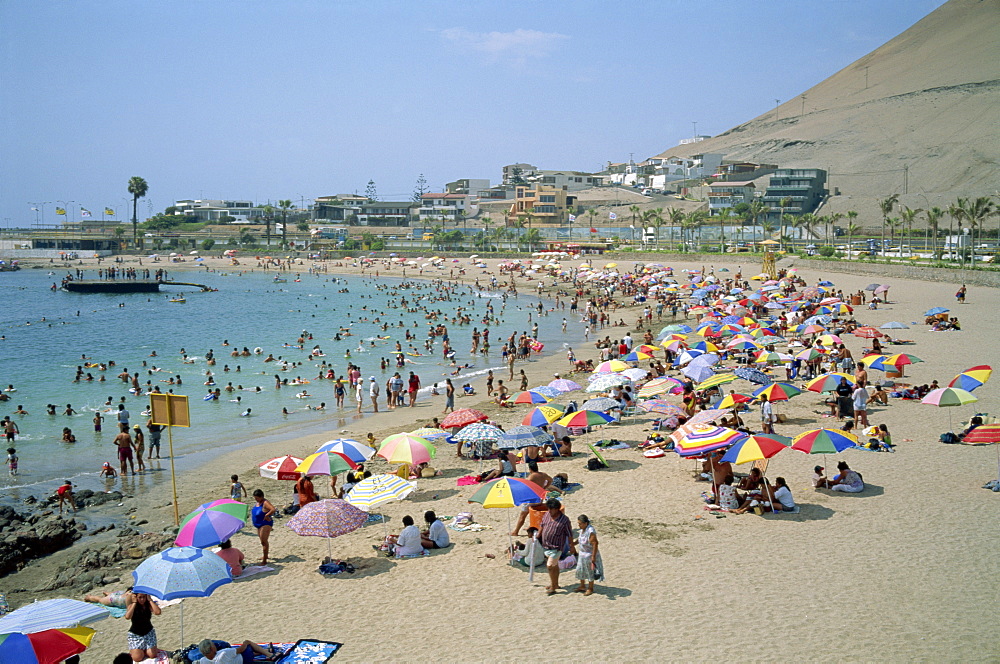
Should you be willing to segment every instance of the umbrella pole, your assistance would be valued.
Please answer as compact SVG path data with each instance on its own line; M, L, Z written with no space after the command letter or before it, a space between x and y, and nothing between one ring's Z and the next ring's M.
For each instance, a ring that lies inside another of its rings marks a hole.
M529 583L533 583L534 575L534 553L536 545L537 539L537 532L532 538L529 548Z
M179 609L179 619L180 627L179 625L180 638L180 642L182 649L184 646L184 639L183 616L184 611L183 606L183 602L181 602Z
M507 519L508 525L507 530L509 546L508 551L512 553L508 557L508 564L513 566L513 543L512 538L510 534L511 530L510 517L510 512L507 508Z

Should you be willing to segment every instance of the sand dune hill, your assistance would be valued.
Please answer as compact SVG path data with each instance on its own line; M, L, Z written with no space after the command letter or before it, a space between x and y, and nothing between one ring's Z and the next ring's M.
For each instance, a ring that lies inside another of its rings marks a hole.
M1000 3L996 0L951 0L898 36L805 92L805 114L799 95L771 111L702 143L671 148L659 156L723 151L728 159L747 159L789 167L812 166L831 170L830 186L839 188L844 198L830 202L837 209L855 209L867 215L875 197L904 192L904 167L908 167L908 194L902 200L913 207L946 204L958 196L992 195L1000 175L1000 132L996 131L996 109L1000 104Z

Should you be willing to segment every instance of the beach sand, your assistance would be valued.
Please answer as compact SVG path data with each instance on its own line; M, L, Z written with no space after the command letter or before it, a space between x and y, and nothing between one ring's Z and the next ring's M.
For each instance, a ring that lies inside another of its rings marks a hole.
M315 571L328 548L321 538L299 538L278 520L270 541L273 571L222 587L210 597L184 600L185 645L206 638L276 642L313 638L344 642L336 661L359 662L425 658L443 661L509 661L526 658L526 649L572 661L705 661L728 655L747 659L928 660L990 660L1000 649L1000 629L991 618L999 585L992 550L1000 535L999 496L980 487L998 474L996 448L940 444L937 437L948 428L948 413L938 408L895 399L868 412L872 424L887 423L899 450L894 455L851 450L835 457L813 457L789 450L771 460L768 477L785 476L802 513L786 515L709 515L699 495L709 485L693 481L694 463L672 455L648 460L633 449L605 452L612 468L589 473L585 453L542 465L546 473L566 472L583 487L565 497L567 515L588 514L596 528L608 577L590 598L574 593L545 594L546 575L506 565L507 523L518 515L467 503L476 487L457 487L455 478L478 470L478 462L455 457L453 446L441 443L434 465L443 475L422 481L410 500L384 505L390 532L398 532L402 515L411 514L419 524L427 508L445 516L468 510L490 530L471 533L450 531L454 547L423 558L398 561L377 556L371 546L382 539L382 526L374 523L332 541L333 555L353 563L359 571L325 578ZM895 347L925 360L907 368L907 382L949 381L958 371L995 360L993 316L1000 299L995 290L972 288L966 305L954 306L955 284L892 280L891 303L876 311L857 310L857 319L876 325L892 320L920 323L899 332L917 344ZM236 451L179 478L181 514L210 499L228 497L228 475L238 473L250 491L261 487L278 506L290 502L292 483L267 481L257 476L256 464L279 454L307 455L322 441L341 436L363 439L370 430L379 438L442 415L443 396L409 408L349 421L325 435L303 437ZM817 426L833 426L819 395L807 392L775 408L790 419L775 430L789 436ZM858 496L813 490L809 478L816 463L831 471L841 458L864 475L868 488ZM104 620L83 662L106 662L125 648L126 621ZM169 494L139 496L137 514L155 531L173 522ZM644 439L650 417L633 424L609 426L579 438L573 449L586 450L585 442L612 437L636 443ZM995 382L977 390L978 404L952 409L956 428L976 412L1000 413ZM920 313L932 306L950 307L963 323L963 332L929 332ZM154 620L161 648L178 648L180 611L172 605ZM553 354L524 366L533 386L568 368L564 354ZM252 562L261 550L250 527L232 539ZM864 287L872 277L837 274L830 277L846 294ZM505 426L522 419L526 405L496 415ZM456 398L456 407L475 407L485 397L481 381L478 396ZM799 272L811 285L826 276L807 265ZM844 339L857 357L865 341L849 335ZM575 349L579 358L597 357L593 343ZM573 572L563 572L562 586L574 587ZM320 495L329 495L325 478L316 478ZM599 334L620 337L623 329L610 327ZM673 268L701 267L670 258Z

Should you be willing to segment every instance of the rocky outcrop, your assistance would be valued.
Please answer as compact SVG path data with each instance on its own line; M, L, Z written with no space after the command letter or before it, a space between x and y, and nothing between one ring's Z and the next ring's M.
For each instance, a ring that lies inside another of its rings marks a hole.
M171 546L174 535L167 533L140 533L129 527L117 529L115 540L88 546L56 569L50 580L32 590L38 592L69 588L78 593L85 593L112 584L121 583L122 587L131 585L131 572L144 559Z
M50 554L65 548L81 537L86 526L72 518L66 519L47 511L27 515L19 513L9 507L0 507L0 576L19 570L30 561Z

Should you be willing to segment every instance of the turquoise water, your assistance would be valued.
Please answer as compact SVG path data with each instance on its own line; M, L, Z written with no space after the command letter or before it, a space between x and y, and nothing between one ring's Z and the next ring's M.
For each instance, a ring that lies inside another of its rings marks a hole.
M333 276L287 273L288 283L273 284L274 272L223 273L174 271L170 278L207 284L220 290L209 293L185 291L186 303L170 303L168 293L114 295L69 293L49 289L66 271L33 269L0 274L0 335L0 389L12 383L16 389L0 407L0 416L11 415L22 431L14 444L21 463L17 479L0 474L4 497L15 500L29 493L41 495L67 477L80 488L104 489L97 475L104 460L118 467L113 440L117 430L113 409L123 396L132 422L145 425L148 397L128 393L129 386L116 377L126 369L145 382L188 396L192 428L174 428L174 450L179 469L205 460L205 450L220 451L302 433L339 430L357 419L353 391L348 391L343 412L336 409L332 381L316 380L322 361L332 365L337 375L346 375L347 349L365 379L375 375L384 394L384 381L396 370L393 353L396 338L407 348L404 332L409 329L422 353L428 327L423 309L439 310L450 319L458 306L472 313L472 323L464 327L446 322L458 364L473 364L452 380L457 386L500 365L500 345L513 331L528 331L536 320L547 352L575 339L560 331L563 312L527 317L540 300L525 293L504 303L498 292L478 297L465 285L448 301L433 301L441 292L428 282L412 282L413 288L401 288L402 279ZM422 379L424 401L432 381L442 381L453 370L441 356L439 341L432 356L409 357L402 377L412 370ZM472 327L483 329L482 318L489 301L500 321L490 325L491 358L470 356ZM141 489L167 479L167 462L151 462L149 473L130 479L126 488ZM87 367L95 381L73 382L82 356L116 364L103 372ZM223 392L219 401L204 401L206 370L214 371L216 387L243 386L243 391ZM312 383L275 389L275 373L290 380L301 377ZM281 372L277 363L264 363L268 354L301 364ZM263 349L253 357L230 357L232 349ZM101 434L94 431L92 420L98 410L106 416ZM411 314L398 306L402 296L422 310ZM312 335L302 350L291 347L305 330ZM62 443L62 428L70 426L78 442ZM338 342L333 339L339 328L349 328L353 335ZM307 360L308 351L318 344L326 356ZM184 385L172 387L164 381L179 374ZM204 356L213 349L217 364L208 367ZM373 320L381 315L381 321L396 325L385 331ZM57 404L56 415L46 415L46 404ZM390 362L385 372L378 365L382 357ZM164 432L162 455L167 456L167 436ZM77 414L62 414L69 403ZM22 404L28 415L13 413ZM304 388L312 397L296 398ZM326 411L311 410L324 401ZM247 408L253 409L250 417L240 417ZM182 349L193 362L185 364ZM364 411L371 412L367 396Z

